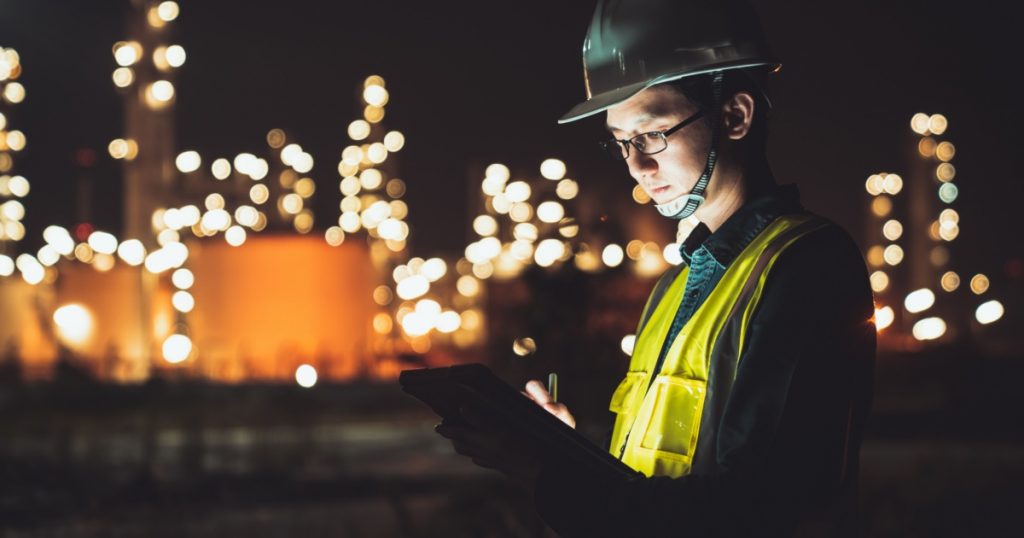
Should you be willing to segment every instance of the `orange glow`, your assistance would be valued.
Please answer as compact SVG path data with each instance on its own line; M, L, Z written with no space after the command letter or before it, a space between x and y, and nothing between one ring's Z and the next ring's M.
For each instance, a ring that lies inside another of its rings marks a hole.
M928 158L935 156L937 144L933 138L926 137L922 138L918 144L918 150L921 156Z
M217 381L268 380L293 383L296 368L307 363L316 368L320 379L345 379L367 371L374 375L383 375L370 351L380 337L374 334L373 272L365 246L354 243L331 247L319 237L252 237L239 249L218 240L201 243L202 255L188 261L194 282L189 291L195 303L187 318L187 329L177 323L178 317L172 306L172 295L176 290L171 273L152 275L141 268L119 263L103 274L87 264L61 264L60 286L54 288L53 305L79 305L93 314L89 337L75 342L74 354L101 379L135 383L151 376L151 369L168 370L185 368L190 374ZM57 352L53 339L57 329L51 312L43 318L27 307L37 291L19 279L0 279L0 345L17 347L28 377L50 377ZM192 345L186 360L179 365L164 361L166 343L173 334L187 336ZM147 318L139 314L147 303L152 307Z
M356 244L345 243L333 248L318 237L267 237L253 236L240 248L233 248L219 241L203 245L203 256L189 262L196 279L191 291L196 299L195 309L189 316L192 338L199 351L197 360L204 365L204 376L217 380L264 379L291 381L298 366L307 362L315 366L321 379L340 379L352 376L372 363L367 347L374 314L372 273L365 249Z
M632 190L632 194L633 200L637 203L642 205L650 202L651 200L650 196L646 193L640 185L636 185Z
M49 321L48 317L39 316L34 309L24 307L35 302L38 291L32 286L19 278L0 278L0 317L3 321L0 325L0 345L4 350L17 349L22 362L26 377L35 379L48 377L57 355L56 345L48 335L51 329L40 324ZM55 301L56 305L69 302L59 297ZM91 268L82 266L87 270L95 274Z
M92 313L93 319L90 338L75 348L76 354L86 360L95 373L101 377L122 381L136 381L144 379L150 373L143 359L145 347L143 333L144 323L138 314L143 306L139 285L141 268L117 264L108 271L102 273L85 264L66 264L61 266L60 285L57 289L57 304L80 304ZM170 295L161 297L153 296L152 301L164 301L170 309ZM154 356L159 358L159 351L155 348Z
M884 217L889 215L892 210L892 202L890 198L886 196L879 196L872 200L871 207L874 214L879 217Z

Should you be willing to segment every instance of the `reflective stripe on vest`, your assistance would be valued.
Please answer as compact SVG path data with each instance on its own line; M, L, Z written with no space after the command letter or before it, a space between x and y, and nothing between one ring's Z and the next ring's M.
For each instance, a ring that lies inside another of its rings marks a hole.
M610 409L617 414L609 450L626 464L647 476L684 476L691 472L698 441L711 364L725 365L729 379L729 388L741 355L749 321L756 308L769 272L783 250L801 237L826 225L826 221L809 214L780 216L750 242L731 264L707 298L686 323L668 351L661 369L651 382L651 374L685 289L688 270L671 268L658 283L645 308L628 372L612 396Z

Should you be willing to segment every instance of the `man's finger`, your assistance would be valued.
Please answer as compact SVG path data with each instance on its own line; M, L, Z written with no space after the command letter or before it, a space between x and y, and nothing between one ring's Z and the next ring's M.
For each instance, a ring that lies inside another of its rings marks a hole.
M575 420L565 405L561 403L549 403L543 406L547 411L558 418L571 427L575 429Z
M551 402L551 396L547 390L539 380L530 380L525 387L531 398L542 407Z

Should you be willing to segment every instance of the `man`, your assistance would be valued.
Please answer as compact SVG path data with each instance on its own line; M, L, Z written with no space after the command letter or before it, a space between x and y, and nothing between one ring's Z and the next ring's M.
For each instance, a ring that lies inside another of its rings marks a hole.
M603 144L653 199L660 214L677 219L695 215L700 222L681 247L684 263L662 275L645 308L628 372L610 401L617 416L609 450L645 477L618 481L597 480L567 461L536 453L516 435L473 410L465 411L470 427L440 426L438 432L452 439L456 449L482 466L496 468L533 489L538 510L547 523L564 536L827 536L856 534L856 482L862 425L869 405L875 345L872 298L862 257L849 236L836 226L801 209L796 188L776 186L763 151L768 103L761 83L767 72L776 69L752 9L739 1L685 0L604 0L599 3L583 46L587 99L559 121L564 123L604 112L612 139ZM555 404L537 381L526 386L529 397L572 426L575 420L563 405Z

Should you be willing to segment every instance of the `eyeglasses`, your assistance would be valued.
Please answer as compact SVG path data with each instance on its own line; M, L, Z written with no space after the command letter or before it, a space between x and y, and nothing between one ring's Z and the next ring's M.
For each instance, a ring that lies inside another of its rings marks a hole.
M643 155L651 155L664 151L668 145L667 137L703 117L704 111L698 111L675 126L663 131L653 131L640 134L628 139L610 139L599 142L600 147L616 160L624 160L628 158L630 145Z

